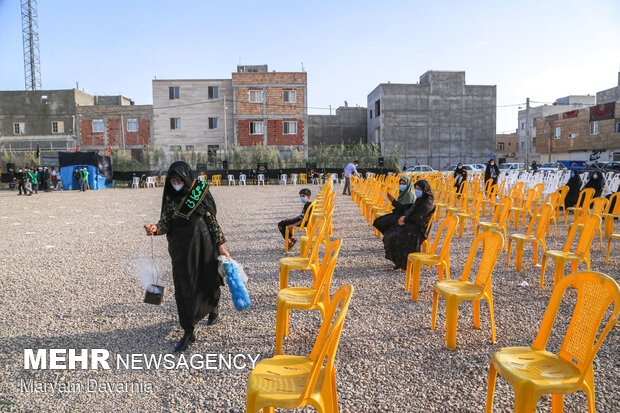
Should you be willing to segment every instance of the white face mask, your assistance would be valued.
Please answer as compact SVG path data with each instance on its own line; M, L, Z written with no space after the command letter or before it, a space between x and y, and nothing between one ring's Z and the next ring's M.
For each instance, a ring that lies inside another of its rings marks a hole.
M179 191L184 187L184 183L176 185L175 184L171 184L174 189L178 192Z

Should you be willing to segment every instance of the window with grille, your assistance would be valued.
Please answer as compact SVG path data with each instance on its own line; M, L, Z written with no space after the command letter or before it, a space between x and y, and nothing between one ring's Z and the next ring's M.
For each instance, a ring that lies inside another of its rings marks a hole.
M64 133L64 121L53 121L52 124L52 133Z
M297 122L295 121L284 121L283 124L283 134L297 134Z
M96 133L100 133L104 132L104 119L93 119L92 124L92 132Z
M595 135L599 133L599 128L598 121L593 121L595 122L590 122L590 135Z
M139 128L138 123L138 119L136 118L128 118L127 121L127 131L130 132L137 132Z
M14 129L14 134L25 134L26 132L26 126L25 122L21 122L19 123L14 123L13 125Z
M262 135L263 133L263 122L261 121L251 121L249 127L250 125L250 134L253 135Z
M556 127L554 130L554 138L556 139L560 139L561 135L561 127Z
M261 90L250 90L249 93L249 102L252 103L262 103L263 101L263 91Z

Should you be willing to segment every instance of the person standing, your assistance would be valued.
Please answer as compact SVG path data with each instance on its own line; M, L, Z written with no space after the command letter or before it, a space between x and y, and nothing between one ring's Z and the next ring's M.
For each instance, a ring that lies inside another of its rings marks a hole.
M350 178L351 174L353 174L358 177L359 177L359 175L356 168L359 163L356 159L354 162L350 163L344 168L344 172L345 184L343 191L343 195L347 195L347 190L349 197L351 194Z
M57 172L56 172L54 167L52 167L51 176L51 180L54 190L56 190L57 186L58 177Z
M18 195L22 195L22 191L24 195L27 195L25 183L25 175L22 168L19 168L18 172L16 174L17 183L19 192L18 191Z
M80 173L80 191L86 191L88 188L88 181L89 173L86 168L82 168L82 170Z
M75 186L74 187L72 182L72 189L79 189L81 180L81 174L79 168L76 167L72 175L75 182Z
M51 175L47 167L44 167L43 172L44 172L45 190L47 192L49 192L51 188Z
M492 159L487 163L487 167L486 167L484 179L485 179L485 184L490 178L492 181L492 185L497 185L498 178L499 174L499 169L494 160Z
M30 180L32 191L36 194L38 194L38 174L36 168L31 168L33 169L29 172L30 176Z
M175 352L184 351L196 338L194 332L196 324L208 315L207 325L215 324L219 317L220 286L225 285L218 271L218 255L230 256L224 245L226 239L216 219L217 209L207 182L194 179L193 173L188 164L182 161L177 161L170 165L166 178L162 197L161 218L157 224L144 226L147 236L166 234L169 252L172 262L172 273L175 291L175 297L180 324L185 333L174 348Z
M467 172L465 168L463 167L462 163L459 163L453 174L453 176L455 180L454 187L456 188L457 192L457 193L461 193L461 186L463 182L467 181Z
M533 172L537 172L538 170L538 165L536 161L534 160L531 165L531 169Z

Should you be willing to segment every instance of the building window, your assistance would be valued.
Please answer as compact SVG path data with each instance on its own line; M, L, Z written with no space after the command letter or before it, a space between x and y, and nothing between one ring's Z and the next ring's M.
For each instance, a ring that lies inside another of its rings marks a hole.
M13 125L14 129L13 130L15 135L21 134L25 134L26 132L26 126L25 122L20 122L22 123L14 123Z
M218 127L218 118L214 117L209 117L208 120L208 125L209 129L217 129Z
M554 130L554 138L556 139L560 139L561 135L561 127L556 127Z
M590 135L595 135L599 134L598 120L590 123Z
M369 110L369 119L372 119L373 115L372 110Z
M503 151L504 149L504 144L503 142L499 142L498 144L497 142L497 150L499 151Z
M52 121L52 133L64 133L64 121Z
M536 127L533 127L531 131L531 135L532 137L536 137Z
M46 95L42 95L41 97L41 101L43 104L47 104L48 102L48 96Z
M250 134L253 135L262 135L263 133L263 122L261 121L251 121L249 127L250 125Z
M138 123L138 119L136 118L128 118L127 121L127 131L130 132L137 132L139 129Z
M283 124L283 134L287 134L296 135L297 133L297 121L284 121Z
M181 127L181 123L180 118L170 118L170 129L180 129Z
M616 123L615 131L616 133L620 133L620 122Z
M263 91L261 90L250 90L249 93L249 102L252 103L262 103L263 101Z
M521 129L524 130L526 129L526 122L522 122L521 125Z
M169 148L170 152L180 151L182 149L181 145L170 145Z
M577 137L577 134L575 133L570 133L567 135L569 139L573 139Z
M208 98L211 99L217 99L219 96L219 87L217 86L208 86Z
M283 93L283 102L286 103L296 103L297 99L297 91L295 90L284 90Z
M380 108L380 100L377 100L375 103L375 117L379 117L381 115Z
M186 145L185 147L185 151L194 151L194 145Z
M104 119L93 119L92 122L92 132L97 133L103 133L104 131Z
M171 100L180 98L180 88L178 87L169 87L169 99Z

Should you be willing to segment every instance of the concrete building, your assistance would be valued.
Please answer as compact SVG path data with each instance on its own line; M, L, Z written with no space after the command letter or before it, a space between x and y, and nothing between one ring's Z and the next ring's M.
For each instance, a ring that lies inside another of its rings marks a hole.
M616 102L620 100L620 71L618 74L618 86L613 87L596 93L596 103L598 104L610 102Z
M234 143L242 147L257 145L264 145L277 148L282 152L297 148L306 148L308 143L307 126L307 74L303 72L269 72L266 64L258 66L238 66L237 72L232 74L234 132Z
M495 153L496 113L496 86L478 86L465 84L465 72L428 71L420 77L420 82L416 84L403 84L383 83L377 86L368 96L368 143L381 143L381 150L384 155L398 153L408 166L416 163L429 165L436 169L442 169L459 162L468 163L480 163L487 160L489 155Z
M75 150L77 142L76 121L77 107L81 105L94 105L94 96L76 89L69 89L65 90L9 91L0 91L0 148L12 151L33 151L39 146L41 152L54 154L60 151Z
M517 131L518 137L518 148L515 162L525 162L528 157L530 163L535 160L539 163L546 162L541 158L541 154L536 151L536 138L537 134L534 119L538 117L544 117L555 114L591 106L595 104L595 96L591 95L572 95L556 99L553 105L546 105L530 107L529 122L527 118L527 111L524 109L518 111L518 127ZM527 138L527 132L526 125L529 125L530 142L529 147L529 157L527 153L528 149L526 146Z
M516 130L515 132L508 134L496 134L496 149L495 156L498 164L506 163L519 162L517 151L518 149L518 135Z
M166 154L170 155L177 151L200 151L204 152L224 149L234 143L233 114L233 94L231 79L165 80L154 79L152 83L153 91L153 143L155 147L163 149Z
M104 104L96 95L95 100L99 105L77 106L77 134L79 138L79 149L89 151L95 150L106 154L109 148L116 149L130 150L132 158L141 160L143 149L152 142L153 134L152 122L153 112L153 105L137 105L115 104L110 102L123 102L114 99L103 100Z
M360 142L367 143L367 112L365 107L349 107L345 101L345 105L337 108L334 115L308 115L308 145L313 146L323 144L329 145L340 144L355 144Z

